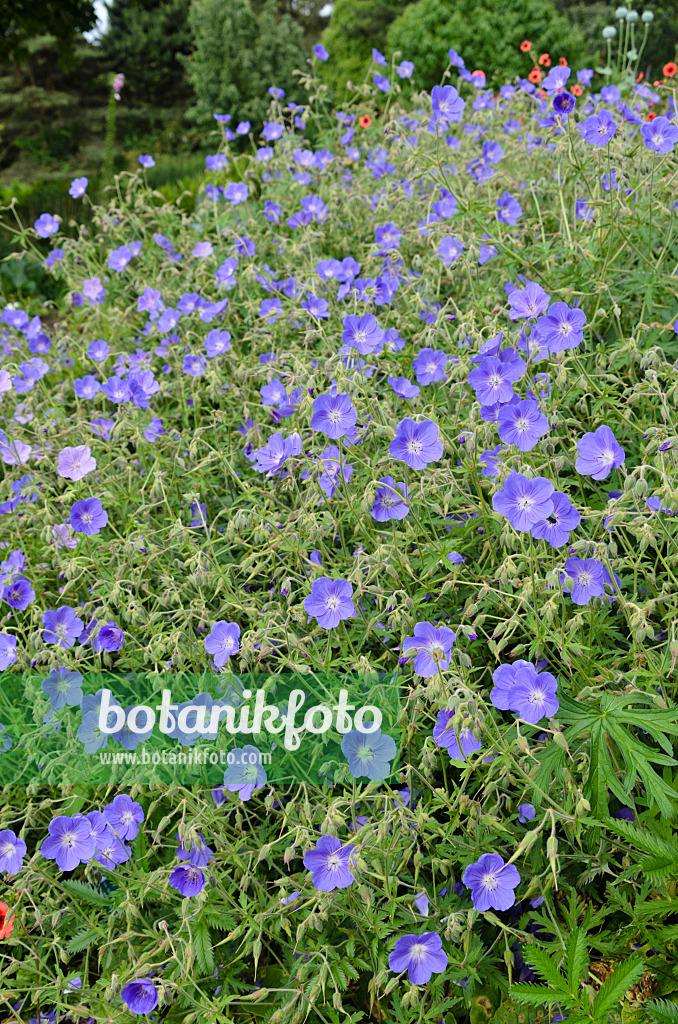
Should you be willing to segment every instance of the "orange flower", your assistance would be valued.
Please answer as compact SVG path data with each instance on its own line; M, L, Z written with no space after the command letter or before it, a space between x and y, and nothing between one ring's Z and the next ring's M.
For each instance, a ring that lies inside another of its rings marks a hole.
M583 88L579 83L575 83L571 88L571 93L576 97L580 97L583 93Z
M538 67L534 67L531 71L528 76L528 80L535 85L540 83L542 79L542 74Z
M644 77L644 72L641 71L637 76L636 79L636 83L638 83L642 81Z
M674 77L678 69L678 65L674 62L670 62L665 64L663 68L663 74L667 77Z
M654 112L649 112L646 117L647 122L648 121L653 121L657 116L658 115Z
M551 60L549 54L545 53L540 56L538 60L538 64L547 68L551 66Z
M561 67L565 67L569 65L566 58L562 57L560 58L559 59L559 64Z
M372 123L371 118L367 115L362 115L359 119L359 123L360 127L365 128L369 128Z
M6 920L6 916L9 909L8 905L0 901L0 939L8 937L12 932L14 926L15 916L14 914L9 920Z
M532 43L528 40L524 40L520 45L520 49L524 54L530 51L532 47Z

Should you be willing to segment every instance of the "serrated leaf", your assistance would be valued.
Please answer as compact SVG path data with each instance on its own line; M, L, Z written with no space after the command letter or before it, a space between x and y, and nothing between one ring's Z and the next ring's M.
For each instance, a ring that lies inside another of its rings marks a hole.
M580 982L588 965L588 952L585 932L578 928L569 935L566 949L567 955L567 984L571 994L575 1000L578 996Z
M67 952L71 954L82 952L100 939L103 934L99 929L91 928L87 929L83 929L73 936L66 945Z
M214 969L214 956L211 937L209 929L203 920L191 924L192 937L196 956L196 962L202 976L207 976L211 975Z
M67 880L61 883L63 888L70 894L92 906L102 908L111 907L116 901L116 894L106 894L102 893L89 884L74 880Z
M641 978L644 968L644 960L637 958L631 958L625 962L617 965L614 972L608 979L595 997L592 1008L592 1012L595 1019L603 1019L606 1014L620 1003L625 993Z
M678 1003L666 1000L656 1000L646 1005L645 1009L650 1020L655 1024L677 1024L678 1020Z

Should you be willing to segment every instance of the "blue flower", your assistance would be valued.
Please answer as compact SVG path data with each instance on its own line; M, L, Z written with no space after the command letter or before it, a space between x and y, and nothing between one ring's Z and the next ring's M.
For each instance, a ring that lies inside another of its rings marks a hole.
M381 781L387 778L391 772L391 763L397 752L396 744L390 735L382 735L380 727L372 732L365 732L354 730L344 735L341 744L342 753L346 756L351 774L355 778L366 777L373 781Z

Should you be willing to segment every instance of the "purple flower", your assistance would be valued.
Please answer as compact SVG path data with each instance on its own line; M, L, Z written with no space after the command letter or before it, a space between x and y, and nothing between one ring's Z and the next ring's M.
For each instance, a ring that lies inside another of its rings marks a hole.
M313 403L313 415L311 421L311 428L315 431L320 431L326 434L330 439L335 440L349 433L356 424L357 420L357 411L353 408L349 395L344 393L336 395L328 394L318 396Z
M571 504L566 494L555 491L552 495L553 509L549 516L543 520L539 521L532 526L532 536L536 539L545 539L553 548L559 548L565 545L569 540L570 532L578 527L581 521L581 515Z
M440 935L435 932L427 932L419 936L411 934L400 937L396 942L394 951L389 954L389 968L397 974L408 970L408 978L411 983L417 985L425 985L430 981L432 974L444 972L448 964L448 958L442 947L442 941Z
M267 445L257 450L254 454L256 461L255 469L259 472L273 474L278 473L286 460L292 456L301 454L302 448L302 439L298 433L294 433L284 440L281 433L275 433L269 439Z
M556 93L560 90L564 89L571 74L571 69L567 66L554 66L549 72L542 82L542 88L549 94Z
M502 447L500 443L492 449L482 452L479 458L479 463L482 467L481 471L482 475L488 478L493 478L499 474L501 467L501 457Z
M549 426L547 417L541 412L538 401L528 400L522 400L514 404L505 404L500 408L498 418L498 433L501 440L506 444L515 444L520 451L525 452L534 448L539 438L548 432Z
M88 184L88 178L83 176L84 177L79 177L73 180L69 188L69 195L73 198L80 198L86 191Z
M443 455L443 446L438 436L438 426L432 420L426 420L420 423L406 417L397 424L395 437L389 445L389 454L398 461L404 461L411 469L418 470L424 469L428 463L438 461Z
M94 856L96 845L91 833L90 823L84 815L77 814L72 817L60 815L53 819L48 826L48 836L41 845L41 853L47 859L56 860L57 866L63 871L71 871L81 863L89 860Z
M71 648L83 630L83 621L77 617L74 609L66 605L56 610L47 610L43 615L43 641L48 644L56 644L61 648Z
M432 104L432 124L444 127L449 123L461 121L465 103L454 86L434 86L431 94Z
M92 457L90 448L85 445L74 447L64 447L59 454L58 472L61 477L75 481L80 480L90 472L96 469L96 460Z
M19 873L22 867L23 861L27 848L25 843L22 838L17 837L13 831L9 829L0 831L0 872L6 872L10 875L15 875Z
M236 748L228 754L229 765L224 775L224 788L230 792L237 792L241 801L248 801L255 791L263 787L267 780L267 775L261 763L261 753L255 746L247 745L242 748Z
M515 682L516 672L520 669L535 669L529 662L520 660L510 664L506 663L498 666L493 673L494 686L490 694L490 701L495 708L508 711L511 707L511 691Z
M51 672L41 683L41 690L49 699L53 710L60 710L66 706L80 706L83 697L82 688L83 677L80 673L61 669Z
M89 536L97 535L106 525L108 521L108 516L99 499L95 498L88 498L75 502L71 508L70 524L75 533L83 533Z
M130 1012L141 1015L150 1013L157 1007L159 1000L157 989L150 979L145 978L136 980L127 984L121 991L121 998Z
M347 888L354 880L354 876L350 873L351 859L355 846L349 844L344 846L333 836L322 836L318 841L315 848L309 851L304 855L303 862L305 867L312 872L312 882L315 888L322 892L330 892L337 888Z
M212 329L207 335L203 343L208 358L213 358L227 351L231 348L231 333L225 330Z
M352 598L353 588L349 581L341 578L336 580L323 576L314 580L311 587L311 593L304 599L304 608L308 615L315 617L320 627L328 629L335 628L339 622L356 614L355 607Z
M124 644L124 634L121 628L111 621L107 624L102 626L93 642L93 649L96 653L103 651L108 653L112 653L121 649Z
M414 63L406 60L401 62L401 64L396 67L396 71L401 79L407 79L411 77L414 70Z
M496 202L497 216L498 220L510 226L514 226L522 215L522 208L518 200L509 193L506 190Z
M447 749L449 755L452 760L465 760L471 753L479 751L482 745L480 740L475 737L467 725L461 726L458 738L452 723L455 711L447 709L443 709L438 712L436 725L433 730L433 739L438 745Z
M663 155L672 152L678 139L678 127L672 124L667 117L662 115L655 118L649 122L645 122L640 129L646 147L650 150Z
M17 656L16 649L17 641L15 637L5 633L0 633L0 671L4 671L12 664L16 661Z
M448 235L443 238L438 247L436 253L441 259L445 266L449 266L459 258L463 253L463 244L458 237Z
M94 277L83 281L82 293L84 297L94 304L99 304L103 303L106 294L106 290L103 286L99 277Z
M155 166L155 161L151 155L139 155L138 160L142 167L149 169Z
M119 794L105 807L103 812L106 820L120 840L133 840L138 835L140 823L144 821L144 813L140 804L134 801L126 794Z
M547 311L550 297L538 283L528 281L525 287L512 289L509 295L510 317L513 321L524 318L532 319Z
M467 867L462 878L463 883L471 890L472 899L475 909L484 912L491 909L499 911L507 910L515 904L514 888L520 884L520 875L514 865L504 863L503 858L497 854L489 853L483 855L475 862Z
M0 586L0 595L7 603L11 607L18 610L25 610L35 599L35 593L30 583L26 578L19 576L4 587Z
M425 678L435 675L439 670L445 670L449 667L452 647L456 639L456 633L448 627L443 626L436 628L430 622L422 621L415 624L413 637L406 637L403 643L403 654L412 651L417 651L413 665L415 673Z
M324 62L328 60L329 54L325 47L321 44L314 44L313 50L314 56L319 60Z
M284 126L275 122L265 122L262 132L263 137L269 142L279 139L283 134Z
M45 239L55 233L59 230L59 218L47 213L44 213L38 217L34 223L34 229L39 237Z
M409 514L409 507L410 493L403 481L396 483L393 477L389 476L380 477L378 482L384 486L376 488L374 505L371 510L372 517L379 522L386 522L390 520L401 520Z
M493 405L497 403L508 403L514 395L512 384L520 378L526 367L525 362L520 358L507 361L495 356L484 356L478 366L471 371L468 377L468 382L475 391L478 401L483 405Z
M190 860L192 866L197 867L205 867L211 859L214 859L214 853L207 845L204 835L196 833L190 850L186 849L185 843L181 843L177 850L177 856L179 860ZM177 832L177 840L180 836Z
M591 476L596 480L601 480L608 477L613 467L617 468L625 462L625 451L617 442L611 429L607 425L602 425L594 432L586 433L577 443L578 457L575 464L575 468L578 473Z
M234 623L230 623L224 620L220 620L213 625L209 635L205 638L204 645L206 652L213 656L215 665L219 668L223 668L230 657L239 651L240 626Z
M177 889L183 897L193 897L202 891L206 884L206 879L204 874L199 868L192 865L182 865L174 868L168 879L169 886Z
M563 91L555 95L553 99L553 108L555 112L562 115L566 115L572 112L577 104L574 96L566 90Z
M240 204L248 199L249 192L247 183L241 182L231 182L226 188L224 192L225 198L234 206Z
M552 498L554 491L553 484L545 478L537 477L531 480L521 474L512 471L506 480L503 489L493 495L493 509L508 518L513 528L521 532L529 532L534 524L546 519L552 514L554 506Z
M431 349L432 348L423 348L412 362L412 367L415 371L418 383L423 386L443 380L445 376L445 367L450 358L445 352Z
M535 819L536 813L534 806L529 803L523 803L518 806L519 819L519 823L524 824Z
M77 397L87 400L93 399L100 389L100 385L93 375L87 375L82 378L79 378L74 381L74 389Z
M556 697L557 681L551 673L545 672L538 673L532 664L526 663L514 668L514 682L509 694L509 709L518 715L523 720L533 725L537 724L544 716L553 718L559 707L559 703Z
M357 730L353 730L342 736L341 749L349 764L349 771L354 778L366 777L373 781L382 781L388 777L391 771L390 763L396 755L397 751L395 742L390 736L381 734L380 728L368 733Z
M577 307L571 307L563 302L556 302L550 306L547 313L539 318L536 325L536 329L539 339L547 345L550 354L578 347L583 339L583 330L587 320L585 313Z
M407 400L415 398L420 392L420 388L405 377L401 376L397 378L393 377L387 377L389 384L397 396Z
M590 116L577 126L577 130L580 136L590 145L596 147L601 147L607 145L617 131L617 125L613 119L609 111L604 110L599 113Z
M573 557L566 560L564 567L566 575L561 575L561 583L564 583L566 576L570 577L574 584L570 595L573 602L579 605L587 605L592 597L601 597L605 595L604 585L607 580L604 566L594 558L584 559Z
M360 317L353 315L345 316L343 322L343 332L342 339L344 344L356 349L362 356L374 351L382 341L384 332L379 326L375 317L369 313Z

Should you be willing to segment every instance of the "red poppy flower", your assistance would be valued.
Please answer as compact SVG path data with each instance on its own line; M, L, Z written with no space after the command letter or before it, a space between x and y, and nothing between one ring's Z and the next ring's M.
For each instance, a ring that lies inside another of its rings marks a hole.
M472 77L475 76L479 76L483 78L486 78L485 72L481 70L474 70L472 73Z
M674 77L678 69L678 65L674 62L670 62L665 64L663 68L663 74L667 77Z
M359 123L360 127L365 128L369 128L372 123L371 119L369 115L362 115L359 119Z
M14 914L9 920L6 919L7 913L9 909L8 905L0 901L0 939L8 937L12 932L14 926L15 916Z
M528 40L524 40L520 45L520 49L524 54L530 51L532 47L532 43Z
M636 83L638 83L642 81L644 77L644 72L641 71L637 76L636 79Z
M545 53L540 56L538 60L538 64L542 66L547 68L551 66L551 61L550 57L548 53Z
M653 121L657 116L657 114L653 112L649 112L646 117L647 122L648 121Z
M571 93L576 97L583 95L583 88L579 83L575 83L571 88Z
M542 74L538 67L534 67L528 75L528 79L531 83L535 84L539 84L542 78Z
M565 67L569 65L566 58L562 57L560 58L559 59L559 64L561 67Z

